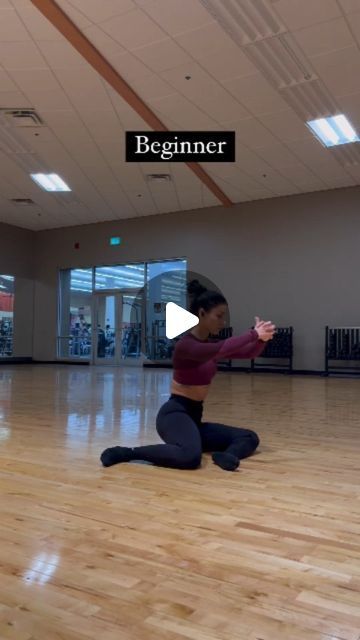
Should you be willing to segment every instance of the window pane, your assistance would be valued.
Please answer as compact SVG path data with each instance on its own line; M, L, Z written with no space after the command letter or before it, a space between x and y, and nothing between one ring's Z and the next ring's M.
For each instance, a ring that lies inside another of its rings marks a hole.
M144 286L144 282L145 264L133 264L131 265L121 265L97 267L95 271L95 287L97 290L106 289L120 289L129 288L138 290Z
M167 360L171 359L174 346L174 342L166 338L166 303L172 302L186 309L187 298L186 293L186 278L187 260L175 260L173 261L156 262L147 264L147 280L148 284L147 289L146 312L146 356L152 360Z
M61 357L76 357L88 359L91 354L91 312L92 290L92 269L74 269L60 271L60 328L58 342L58 355Z
M0 357L7 357L12 355L13 351L13 324L14 302L14 277L7 275L0 275Z

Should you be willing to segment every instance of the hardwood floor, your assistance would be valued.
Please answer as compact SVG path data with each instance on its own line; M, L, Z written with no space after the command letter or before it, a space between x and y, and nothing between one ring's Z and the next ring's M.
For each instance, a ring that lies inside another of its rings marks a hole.
M204 456L201 470L179 471L132 463L102 469L99 460L100 451L114 444L134 445L160 442L154 427L157 410L168 397L171 371L149 370L27 365L0 368L0 639L30 640L360 640L360 380L218 373L205 408L204 418L254 429L262 439L258 454L242 462L239 472L228 473L213 465L209 456Z

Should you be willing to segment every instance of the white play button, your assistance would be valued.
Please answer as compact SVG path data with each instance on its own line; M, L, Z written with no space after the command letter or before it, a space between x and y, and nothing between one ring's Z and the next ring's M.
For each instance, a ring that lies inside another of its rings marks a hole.
M171 302L166 304L166 336L168 339L172 339L197 325L199 322L199 318L176 304Z

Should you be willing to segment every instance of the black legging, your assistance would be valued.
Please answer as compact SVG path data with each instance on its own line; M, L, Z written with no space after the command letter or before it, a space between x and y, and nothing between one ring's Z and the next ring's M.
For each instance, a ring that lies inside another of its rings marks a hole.
M259 439L256 433L250 430L228 426L216 423L201 422L203 407L203 403L173 394L170 398L159 410L156 421L156 428L159 435L166 444L143 446L133 448L133 454L132 459L151 462L159 466L181 469L195 469L200 466L202 452L225 452L234 456L240 460L249 456L255 451L259 443Z

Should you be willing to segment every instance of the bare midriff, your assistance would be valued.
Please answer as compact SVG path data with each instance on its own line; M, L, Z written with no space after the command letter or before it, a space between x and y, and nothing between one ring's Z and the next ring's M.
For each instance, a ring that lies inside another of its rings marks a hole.
M204 401L209 391L210 385L184 385L176 382L173 378L171 388L171 393L174 394L181 395L195 401Z

